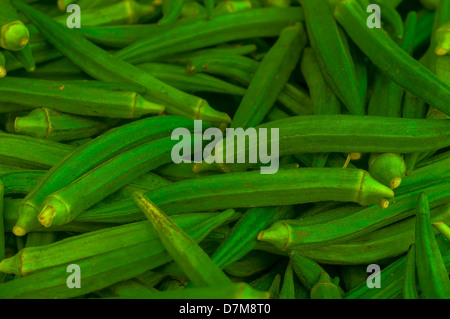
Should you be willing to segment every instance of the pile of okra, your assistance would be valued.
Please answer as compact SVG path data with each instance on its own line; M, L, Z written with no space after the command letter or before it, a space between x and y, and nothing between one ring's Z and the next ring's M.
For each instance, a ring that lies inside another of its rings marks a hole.
M450 0L1 0L0 13L0 299L40 299L402 299L449 299L450 291ZM241 141L229 132L245 132Z

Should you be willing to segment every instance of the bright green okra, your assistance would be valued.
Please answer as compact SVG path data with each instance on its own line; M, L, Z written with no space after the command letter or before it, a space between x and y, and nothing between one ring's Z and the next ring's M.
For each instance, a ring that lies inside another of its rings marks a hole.
M18 51L23 49L29 41L30 34L28 29L22 21L20 21L16 11L11 4L9 0L4 0L0 5L0 30L1 34L0 41L0 46L7 50L14 51Z
M287 82L299 59L307 40L303 25L299 23L294 26L283 29L277 41L267 53L261 62L233 118L231 128L243 128L252 127L260 124L276 101L277 97Z
M416 261L415 244L411 244L411 245L408 251L407 256L405 268L405 274L404 285L402 295L402 299L420 299L417 291L416 280Z
M447 240L450 240L450 227L444 222L440 221L432 224Z
M57 81L42 80L21 78L7 77L2 80L2 85L0 88L0 103L17 103L32 107L43 105L58 111L81 115L123 118L138 118L147 114L158 114L164 112L164 107L146 100L139 94L135 92L127 92L111 91L83 86L74 85Z
M156 79L149 74L119 59L112 56L107 52L88 41L80 34L61 25L39 12L20 2L14 1L14 4L26 15L53 46L86 73L99 80L129 83L139 85L145 88L147 91L144 97L159 104L163 105L168 113L182 116L194 119L200 119L213 122L223 122L227 123L232 122L227 114L213 110L205 100L188 94L178 90Z
M68 185L88 171L119 154L138 145L170 135L175 128L182 127L193 129L193 121L181 118L169 116L163 117L153 117L133 122L113 129L105 133L88 143L78 148L67 157L68 151L56 161L52 163L53 166L34 189L28 193L24 200L19 213L19 218L13 234L18 236L22 236L29 230L35 227L41 227L36 217L40 212L40 205L44 198L58 190ZM44 141L27 137L26 140L36 141L42 144ZM72 168L77 166L77 171ZM50 143L50 141L45 141L45 143ZM22 140L26 137L20 137ZM86 163L81 166L80 163Z
M384 185L388 186L392 189L399 187L402 181L405 176L407 169L406 165L402 156L398 155L400 154L388 153L378 154L372 153L369 159L369 172L372 177Z
M449 86L439 79L430 71L396 45L396 44L382 29L372 28L367 28L365 14L363 10L355 0L346 0L340 2L335 9L334 15L350 37L371 60L378 67L390 77L396 83L441 111L446 114L450 114L450 90Z

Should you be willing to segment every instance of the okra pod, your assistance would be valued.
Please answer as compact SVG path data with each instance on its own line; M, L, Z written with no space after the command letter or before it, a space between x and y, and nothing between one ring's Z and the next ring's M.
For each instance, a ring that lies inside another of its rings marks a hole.
M177 26L169 30L163 34L158 34L151 38L140 40L117 52L114 56L134 64L151 61L164 55L172 54L206 47L227 42L258 37L278 36L282 29L292 24L303 20L303 12L301 8L258 8L260 9L248 10L231 14L226 14L218 16L211 20L194 20L190 23Z
M278 296L279 299L295 299L295 293L294 278L293 274L294 274L291 264L292 263L289 263L286 268L283 278L283 281L280 292Z
M136 191L131 194L133 199L139 206L155 230L165 248L175 261L183 270L195 286L199 287L218 286L225 286L231 283L230 279L221 270L198 245L192 238L188 235L168 217L151 201L141 192ZM236 213L233 209L221 214L224 216L230 216Z
M164 112L164 107L160 105L145 100L141 95L134 92L128 92L110 91L65 83L54 81L20 78L8 77L2 80L2 85L0 88L0 103L19 103L27 106L34 107L38 105L44 105L55 110L68 113L91 116L101 116L121 118L138 118L147 114L158 114Z
M9 0L4 0L0 6L0 30L1 34L0 41L0 46L7 50L14 51L18 51L23 49L29 41L30 35L29 30L22 21L20 21L17 13L15 9L11 4Z
M440 222L436 222L432 224L447 240L450 240L450 229L447 225L447 224L441 221Z
M176 117L168 116L166 117L153 117L133 122L129 124L117 127L105 133L88 143L78 148L63 160L62 155L57 162L52 163L53 167L43 178L39 184L26 196L21 207L16 227L13 231L15 235L22 236L29 230L36 227L40 227L37 217L40 211L40 206L44 198L58 190L68 185L88 171L119 154L138 145L170 135L175 128L182 127L193 129L193 121ZM86 163L82 167L79 162ZM77 167L77 170L73 170L72 167ZM121 143L117 143L120 139ZM65 156L70 152L66 152Z
M376 180L392 189L399 187L402 181L405 176L407 168L402 156L398 155L400 154L388 153L378 154L372 153L369 159L369 174Z
M35 137L57 141L63 141L79 139L99 134L100 133L108 128L109 124L91 119L58 112L48 108L38 108L31 111L28 115L16 117L14 123L14 127L15 133Z
M305 12L305 17L310 43L315 52L321 67L324 76L333 90L347 108L351 114L360 115L365 115L365 110L364 103L359 92L359 86L354 63L348 47L345 45L345 36L340 30L333 16L331 9L326 0L301 0L300 2Z
M86 173L65 187L55 192L48 196L42 201L40 214L37 217L40 223L46 227L63 225L71 221L82 212L145 173L161 165L171 162L171 152L176 142L169 138L165 138L154 141L151 141L126 151L105 162Z
M261 123L275 102L279 94L288 80L295 66L299 60L302 51L307 41L305 32L302 24L298 23L296 25L283 29L277 41L267 53L260 64L233 118L231 128L244 128L253 127Z
M416 275L415 244L412 244L409 249L407 255L405 269L405 274L404 285L402 295L403 299L420 299L417 291L416 282Z
M222 267L225 273L234 277L243 278L252 276L260 274L268 269L272 266L278 261L280 257L264 251L259 251L253 250L238 260L231 263L225 267Z
M421 192L418 196L416 214L415 239L416 249L416 265L419 284L424 298L429 299L446 299L450 298L450 282L446 268L441 254L438 247L430 220L430 212L429 197L425 192Z
M380 207L374 205L362 208L354 213L342 217L338 214L326 223L320 223L308 222L306 218L303 220L284 220L276 222L272 226L258 234L258 240L269 242L281 250L317 248L332 244L336 244L344 242L350 239L358 237L402 219L409 217L414 213L412 210L415 204L415 199L419 191L415 191L398 197L392 200L390 205L381 213L372 213L375 211L381 211ZM447 200L449 195L446 189L449 182L447 181L443 183L435 185L425 189L431 200L433 208L443 204ZM319 214L318 217L311 216L312 219L321 218Z
M339 3L336 8L334 14L336 18L343 27L350 37L367 56L371 59L373 63L389 76L392 80L402 87L425 101L434 107L446 114L450 114L450 87L440 80L431 72L397 46L393 40L381 29L375 28L368 28L366 24L365 13L355 0L347 0Z
M63 26L41 13L20 2L14 1L14 4L26 15L53 46L86 73L99 80L130 83L144 87L147 91L144 97L149 99L164 106L166 111L174 115L180 115L194 119L201 119L206 121L230 123L229 115L217 111L210 107L206 101L178 90L156 79L144 71L125 62L118 58L112 56L107 52L88 41L80 34Z
M4 186L2 181L0 179L0 260L3 260L5 257L5 230L4 219L5 221L4 214Z
M171 23L179 18L180 15L184 4L185 4L185 0L165 0L162 4L162 12L163 16L158 22L159 25L163 25Z

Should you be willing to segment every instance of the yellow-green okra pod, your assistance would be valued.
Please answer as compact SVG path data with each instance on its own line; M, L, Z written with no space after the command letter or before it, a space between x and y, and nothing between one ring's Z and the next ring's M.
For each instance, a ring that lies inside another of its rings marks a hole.
M10 0L4 0L0 5L0 46L5 49L12 51L17 51L22 50L29 41L30 36L30 32L23 22L19 20L19 17L15 9L11 4Z
M302 24L298 23L294 26L285 28L281 32L277 41L267 53L260 64L233 118L231 128L242 128L253 127L260 124L271 108L285 85L300 58L301 53L307 41L305 31Z

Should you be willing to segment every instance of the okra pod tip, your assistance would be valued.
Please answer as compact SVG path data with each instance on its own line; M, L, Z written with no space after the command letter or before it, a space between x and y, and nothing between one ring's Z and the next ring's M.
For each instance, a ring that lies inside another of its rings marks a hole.
M0 46L5 49L12 51L19 51L23 49L27 45L29 41L29 33L28 29L22 22L17 20L18 21L13 21L1 27L1 33Z

